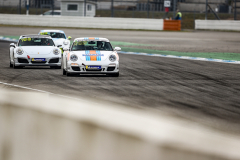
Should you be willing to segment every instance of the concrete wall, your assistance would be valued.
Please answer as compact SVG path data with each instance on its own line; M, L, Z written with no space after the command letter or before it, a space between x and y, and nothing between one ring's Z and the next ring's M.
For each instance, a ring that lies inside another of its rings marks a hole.
M47 16L42 16L28 15L30 16L22 15L0 14L0 24L17 25L41 26L59 27L63 27L92 28L101 28L122 29L133 29L154 30L163 30L163 20L161 19L150 19L130 18L113 18L93 17L95 18L89 17L84 17L68 16L54 17L50 16L46 17Z
M217 30L231 30L240 31L240 21L226 20L195 20L195 29L200 29Z
M220 160L227 159L235 160L240 159L240 137L218 132L193 123L165 115L159 113L128 108L109 103L83 99L74 100L74 99L62 97L56 97L52 95L40 93L22 92L12 92L0 90L0 159L3 160L162 160L214 160L212 159Z

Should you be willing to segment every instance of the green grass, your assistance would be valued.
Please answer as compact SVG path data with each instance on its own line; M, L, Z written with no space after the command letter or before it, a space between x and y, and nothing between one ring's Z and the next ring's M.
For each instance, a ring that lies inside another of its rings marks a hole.
M152 46L154 45L147 44L143 44L133 43L125 42L115 41L111 41L112 46Z
M121 47L122 51L129 52L137 52L142 53L159 54L167 55L182 56L197 57L206 58L219 59L228 60L235 60L240 61L240 54L238 53L212 53L194 52L185 52L167 51L155 50L147 49L143 49L128 47Z
M196 57L207 58L216 59L231 60L235 60L240 61L240 54L238 53L212 53L194 52L186 52L168 51L157 50L147 49L141 49L137 48L138 45L139 46L152 46L150 45L142 44L125 42L117 41L111 41L112 46L114 47L118 46L121 47L122 51L129 52L137 52L142 53L159 54L168 55L181 56ZM14 39L19 39L19 36L3 36L6 37ZM137 47L136 48L132 47L132 46L135 46ZM127 46L131 46L131 47L125 47ZM71 43L72 45L72 40Z

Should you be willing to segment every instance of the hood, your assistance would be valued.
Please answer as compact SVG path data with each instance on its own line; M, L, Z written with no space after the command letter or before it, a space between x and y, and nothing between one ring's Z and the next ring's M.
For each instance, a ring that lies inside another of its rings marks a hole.
M110 54L115 53L114 51L105 51L89 50L91 51L87 50L85 51L71 51L71 54L76 54L81 60L86 61L104 61L108 58Z
M52 38L53 41L55 42L56 41L60 41L58 40L63 41L67 39L62 38Z
M63 38L57 38L53 39L53 40L56 46L61 45L63 46L60 48L69 47L70 45L70 41L66 39ZM67 43L69 44L65 45L62 43L66 40L69 42Z
M25 53L31 55L38 54L40 55L49 54L53 52L53 49L56 47L50 46L22 46L18 48L22 48L24 52Z

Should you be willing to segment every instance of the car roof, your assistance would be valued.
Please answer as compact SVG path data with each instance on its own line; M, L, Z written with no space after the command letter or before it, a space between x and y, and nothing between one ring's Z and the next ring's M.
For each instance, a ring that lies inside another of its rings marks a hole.
M90 37L81 37L79 38L75 38L74 41L103 41L108 42L110 41L106 38Z
M53 32L64 33L65 35L64 31L60 30L40 30L40 32Z
M30 35L22 35L21 34L20 39L25 37L34 38L51 38L51 36L47 35L39 35L34 34Z

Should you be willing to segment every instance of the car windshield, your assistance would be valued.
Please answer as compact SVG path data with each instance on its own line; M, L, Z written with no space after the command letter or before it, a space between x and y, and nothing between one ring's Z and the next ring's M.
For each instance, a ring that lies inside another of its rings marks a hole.
M66 39L65 34L64 33L54 32L40 32L40 35L48 35L52 37L53 38L62 38Z
M21 38L19 41L19 44L17 45L22 46L54 46L54 41L53 43L52 39L46 38L37 38L23 37L25 38Z
M71 51L72 49L72 51L87 50L100 50L109 51L113 51L113 49L110 43L111 42L97 41L75 41L72 45Z

